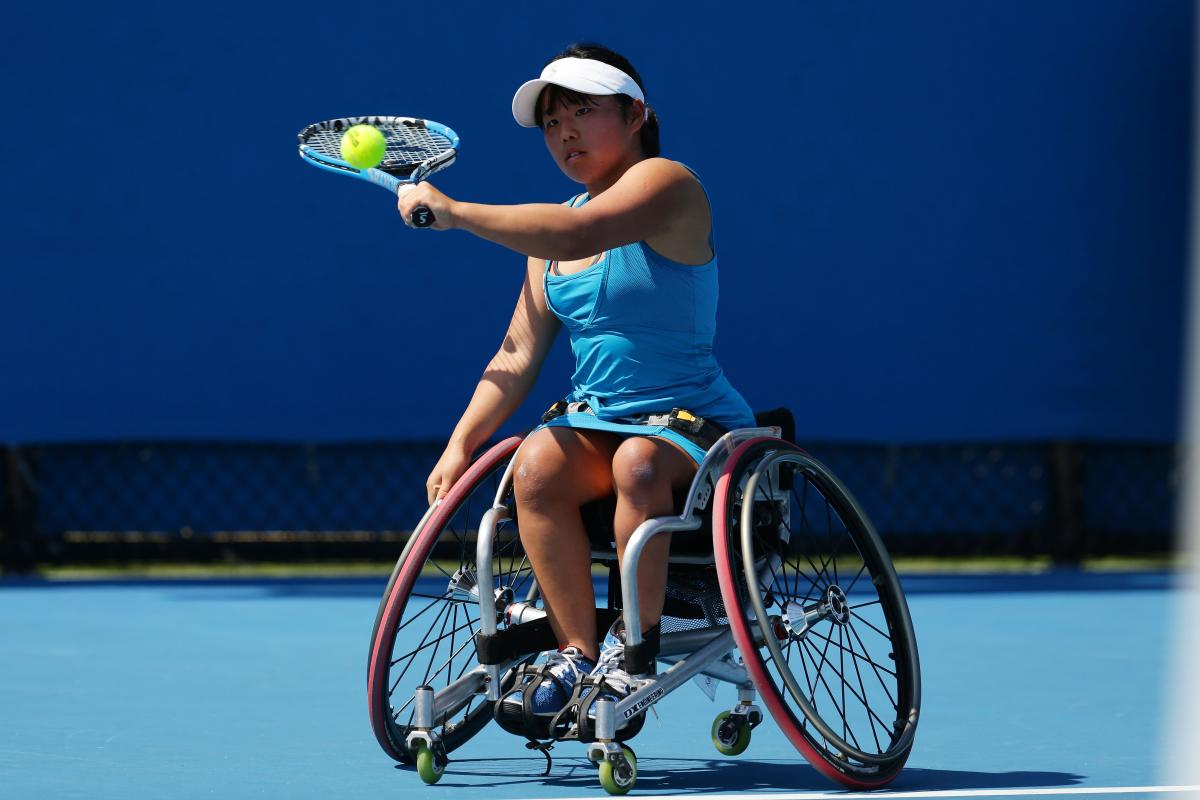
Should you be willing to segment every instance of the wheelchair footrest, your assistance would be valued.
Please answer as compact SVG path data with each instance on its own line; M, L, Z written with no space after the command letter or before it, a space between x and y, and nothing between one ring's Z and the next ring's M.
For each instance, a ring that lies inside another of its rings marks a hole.
M486 665L502 664L521 657L558 648L559 644L546 617L532 621L507 627L490 636L480 633L475 636L476 651L480 663ZM601 641L613 623L620 615L620 611L608 609L596 609L597 641Z

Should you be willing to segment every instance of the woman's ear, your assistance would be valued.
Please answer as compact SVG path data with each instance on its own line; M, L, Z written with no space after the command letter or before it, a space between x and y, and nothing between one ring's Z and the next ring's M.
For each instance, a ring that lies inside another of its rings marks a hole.
M633 99L627 110L627 122L631 124L632 133L640 130L648 118L649 109L644 102L636 99Z

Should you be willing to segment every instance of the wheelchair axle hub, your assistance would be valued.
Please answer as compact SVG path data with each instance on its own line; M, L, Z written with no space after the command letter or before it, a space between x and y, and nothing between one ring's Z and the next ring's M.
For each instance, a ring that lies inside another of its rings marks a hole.
M849 602L843 590L836 585L831 585L826 588L820 601L806 606L793 601L787 603L781 622L783 629L789 638L800 639L816 624L824 620L829 620L838 625L848 625L851 616Z
M474 570L458 569L451 578L447 587L447 593L453 600L464 603L477 604L479 600L479 590L477 574ZM500 615L514 600L512 589L508 587L503 587L496 590L494 594L494 601L497 614Z
M472 570L458 569L450 579L446 592L456 601L471 603L477 603L479 599L479 593L476 573Z

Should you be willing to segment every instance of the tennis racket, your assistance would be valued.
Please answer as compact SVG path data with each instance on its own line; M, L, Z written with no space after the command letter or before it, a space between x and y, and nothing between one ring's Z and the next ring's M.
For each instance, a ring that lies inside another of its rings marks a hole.
M391 116L361 116L333 119L309 125L298 134L300 156L309 164L331 172L363 179L386 189L395 195L455 162L460 138L448 127L428 120ZM368 124L376 127L385 136L386 148L383 160L376 167L360 170L342 160L340 146L342 136L347 129L358 124ZM414 227L428 227L436 220L427 206L418 206L410 213L410 220Z

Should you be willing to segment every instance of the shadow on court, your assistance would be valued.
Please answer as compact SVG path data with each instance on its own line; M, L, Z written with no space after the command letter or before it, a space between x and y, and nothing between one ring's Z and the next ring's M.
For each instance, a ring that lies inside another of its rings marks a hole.
M798 757L794 762L762 760L682 759L639 758L637 789L642 792L675 793L717 793L743 791L825 790L834 792L839 788ZM451 759L439 787L511 787L533 785L575 790L594 789L597 785L597 768L582 757L556 758L550 775L542 777L545 763L541 758ZM889 789L920 790L1048 788L1081 785L1086 777L1071 773L1035 771L988 772L906 768ZM396 770L411 773L411 780L418 781L414 766L397 765Z

